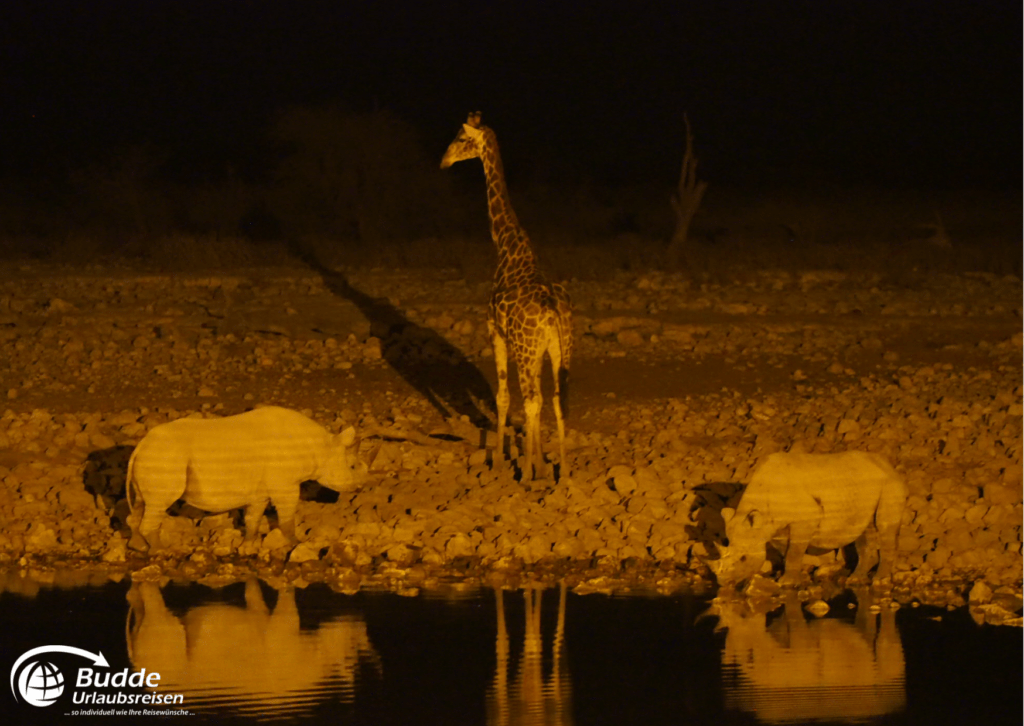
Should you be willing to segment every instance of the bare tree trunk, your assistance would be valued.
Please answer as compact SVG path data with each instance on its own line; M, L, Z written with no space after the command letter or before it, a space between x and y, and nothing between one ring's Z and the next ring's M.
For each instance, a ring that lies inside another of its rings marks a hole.
M700 205L708 185L706 181L697 182L696 175L697 161L693 153L693 138L688 118L684 115L686 127L686 144L677 191L671 197L671 202L676 215L675 229L666 250L666 260L669 269L677 269L680 265L686 245L689 230L693 217Z

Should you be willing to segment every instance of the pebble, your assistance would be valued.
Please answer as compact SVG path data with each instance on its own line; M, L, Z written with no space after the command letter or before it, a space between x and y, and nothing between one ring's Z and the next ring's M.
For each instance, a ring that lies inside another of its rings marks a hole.
M906 478L912 494L900 536L895 579L970 580L972 604L992 603L992 587L1020 588L1022 524L1020 335L989 349L990 370L959 370L948 364L910 365L888 348L892 341L813 324L703 326L660 322L631 314L626 295L638 295L642 308L682 313L709 309L749 318L765 315L764 304L732 299L730 285L690 289L690 281L659 275L656 284L637 285L635 276L598 284L582 282L572 290L578 309L614 311L607 319L577 317L579 356L600 357L684 356L690 362L727 351L739 362L747 355L779 356L780 375L790 370L789 390L741 395L732 389L681 400L658 398L641 403L608 390L600 415L613 433L603 435L583 420L570 420L572 480L517 483L508 467L490 466L488 452L453 442L388 444L382 451L372 496L344 495L335 503L300 501L298 530L318 533L292 547L276 529L245 546L228 520L205 528L180 515L166 528L173 547L205 553L204 568L233 550L255 559L290 550L288 564L316 565L325 546L324 562L363 568L382 561L405 567L474 559L492 567L552 561L617 562L628 558L696 570L714 535L700 511L724 503L704 489L714 483L742 482L763 456L798 443L814 453L856 448L885 454ZM219 336L189 323L185 303L166 311L166 299L212 301L213 289L169 279L163 287L112 278L75 294L46 290L47 283L4 281L0 297L9 296L12 318L44 310L61 311L39 336L6 333L12 373L7 397L13 407L56 385L105 390L127 382L181 388L180 410L6 411L0 416L0 447L35 466L0 466L0 561L15 562L27 553L84 556L115 563L131 561L121 533L110 536L112 503L82 488L83 472L97 456L101 480L122 487L129 449L154 425L195 412L191 393L203 398L211 416L228 374L279 375L282 404L313 370L357 371L384 356L383 342L366 327L306 340L291 322L283 335L243 329ZM1019 280L996 281L994 289L972 288L969 279L955 278L945 290L909 293L865 286L864 295L885 303L888 316L948 315L958 303L964 316L996 307L971 298L1009 290L1007 310L1019 310ZM770 313L832 312L813 292L855 284L851 277L766 277L740 291L770 293ZM463 318L435 309L429 315L437 333L454 333L463 351L486 351L485 304L479 303ZM123 329L75 320L119 307L117 293L177 323ZM327 294L302 278L255 290L301 321L305 294ZM313 417L341 426L334 409L350 408L346 423L367 418L360 402L327 403ZM386 409L395 418L419 408L391 395ZM759 576L754 591L771 597L774 581ZM861 368L852 357L869 354L872 368ZM374 296L391 295L383 276ZM549 425L545 429L545 451L554 452ZM266 401L266 394L244 393L245 401ZM400 300L414 299L413 290L399 289Z
M983 604L991 601L993 594L992 590L983 580L977 580L971 589L969 594L968 599L971 604Z

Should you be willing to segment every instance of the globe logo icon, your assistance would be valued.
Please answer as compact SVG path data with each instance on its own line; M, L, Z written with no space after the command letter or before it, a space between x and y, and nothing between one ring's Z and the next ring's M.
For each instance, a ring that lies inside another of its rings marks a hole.
M51 705L64 692L64 681L62 673L52 663L38 661L29 664L23 669L18 680L19 690L26 702L38 707Z

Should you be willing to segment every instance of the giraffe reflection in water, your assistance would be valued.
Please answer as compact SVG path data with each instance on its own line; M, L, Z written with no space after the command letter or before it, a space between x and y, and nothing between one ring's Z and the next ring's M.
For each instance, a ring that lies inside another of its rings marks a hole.
M868 589L854 590L858 603L854 623L833 617L807 620L796 594L791 591L784 602L785 613L766 624L766 615L751 613L745 602L718 601L712 612L720 617L719 627L728 629L722 659L726 708L754 713L761 723L801 723L816 720L855 721L905 710L905 657L895 622L895 611L884 605L879 612L871 612L872 601Z
M514 678L510 684L510 646L506 623L503 590L495 588L497 619L496 654L496 669L493 683L487 695L487 723L493 726L568 726L573 723L571 681L565 654L565 623L566 589L564 582L559 585L557 620L551 651L551 669L545 678L541 619L544 585L532 584L523 587L525 631L522 648Z
M367 663L380 670L379 659L370 641L362 615L347 615L324 622L314 629L301 627L293 588L281 589L272 611L265 602L259 583L252 579L245 584L245 608L223 602L212 602L193 607L179 615L168 608L158 585L147 582L134 582L127 595L129 610L127 625L128 654L134 668L161 674L159 691L185 694L186 702L193 706L223 706L260 715L305 710L329 695L340 695L342 700L351 703L362 664Z

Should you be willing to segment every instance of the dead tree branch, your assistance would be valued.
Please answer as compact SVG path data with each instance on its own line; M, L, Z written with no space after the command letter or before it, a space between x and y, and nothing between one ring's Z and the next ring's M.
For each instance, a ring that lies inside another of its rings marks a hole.
M685 248L692 219L699 207L708 185L706 181L697 181L696 175L697 161L693 152L693 137L688 118L684 113L684 119L686 126L686 144L677 191L670 198L676 217L676 225L667 249L666 259L670 269L676 269L680 266Z

